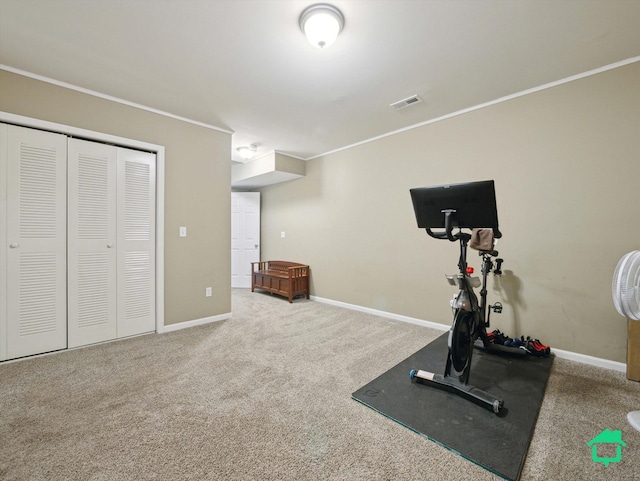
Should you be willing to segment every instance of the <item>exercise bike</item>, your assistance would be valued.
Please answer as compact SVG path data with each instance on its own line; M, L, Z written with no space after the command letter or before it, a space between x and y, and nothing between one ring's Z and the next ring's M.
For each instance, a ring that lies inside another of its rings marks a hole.
M444 375L414 369L410 371L410 380L455 393L499 415L504 405L503 399L469 384L472 355L477 340L481 339L483 348L489 351L519 355L526 355L522 349L491 343L486 330L490 325L490 313L502 313L502 303L487 305L487 278L492 269L495 275L501 275L502 259L497 258L498 252L493 249L493 240L501 237L498 225L493 180L463 184L415 189L411 191L419 227L425 228L427 234L434 238L460 243L459 274L446 276L449 283L460 290L450 303L454 313L453 322L448 334L448 353ZM474 268L467 266L467 248L473 236L462 229L473 229L479 226L486 227L484 235L489 231L489 240L485 250L480 250L479 254L482 258L482 280L471 276ZM481 286L479 302L474 289ZM442 227L444 231L437 232L432 229Z

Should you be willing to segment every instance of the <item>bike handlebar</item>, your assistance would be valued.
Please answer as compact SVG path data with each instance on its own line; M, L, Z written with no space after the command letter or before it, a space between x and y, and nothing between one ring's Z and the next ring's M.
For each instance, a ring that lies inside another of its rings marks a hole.
M431 228L427 228L425 229L428 235L434 238L439 239L448 239L447 233L445 232L435 232L430 229Z
M447 239L454 242L460 239L462 233L452 234L453 229L452 216L457 211L450 209L441 211L445 214L445 232L435 232L428 228L425 229L428 235L437 239Z
M452 233L454 227L452 219L457 210L447 209L442 211L445 216L445 228L444 232L435 232L430 228L425 228L428 235L437 239L447 239L452 242L454 242L463 238L470 239L470 234L459 232L455 234ZM502 235L496 227L493 231L494 233L494 238L498 239L502 237Z

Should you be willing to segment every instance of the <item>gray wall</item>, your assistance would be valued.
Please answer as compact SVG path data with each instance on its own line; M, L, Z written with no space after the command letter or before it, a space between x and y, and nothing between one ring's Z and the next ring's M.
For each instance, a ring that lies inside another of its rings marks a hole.
M504 262L504 275L489 286L489 301L502 301L505 313L492 319L492 326L512 335L533 335L553 347L621 362L626 362L626 321L616 312L611 299L612 274L621 255L640 248L639 179L640 175L640 64L636 63L474 111L308 161L305 178L262 189L262 257L309 263L312 274L312 295L444 324L452 320L448 302L455 290L445 282L444 274L456 272L458 245L430 238L416 226L408 190L415 187L495 178L500 225L503 237L497 245ZM471 250L469 261L479 272L478 256Z
M231 135L47 83L0 70L0 110L21 115L165 146L165 325L229 313L231 309L230 268L230 175ZM188 226L188 235L185 239L178 236L180 226ZM213 297L205 298L205 287L213 287Z

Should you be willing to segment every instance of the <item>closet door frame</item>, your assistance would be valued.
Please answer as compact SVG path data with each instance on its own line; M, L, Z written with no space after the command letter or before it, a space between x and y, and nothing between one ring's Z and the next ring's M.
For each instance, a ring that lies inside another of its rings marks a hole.
M164 317L164 183L165 171L164 146L159 145L70 126L0 111L0 121L24 127L40 129L88 140L112 144L127 148L151 152L156 155L156 191L155 232L156 236L155 247L155 329L157 333L165 332Z

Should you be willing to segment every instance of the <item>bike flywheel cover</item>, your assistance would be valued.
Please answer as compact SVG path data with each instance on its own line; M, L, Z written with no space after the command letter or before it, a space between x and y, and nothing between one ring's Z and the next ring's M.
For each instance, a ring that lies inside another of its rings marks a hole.
M470 359L473 346L471 340L472 313L464 311L459 311L456 316L448 338L449 350L454 369L458 372L464 371Z

